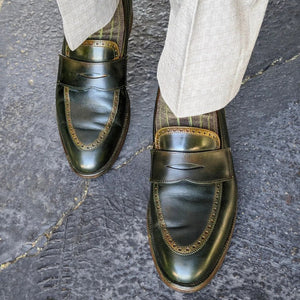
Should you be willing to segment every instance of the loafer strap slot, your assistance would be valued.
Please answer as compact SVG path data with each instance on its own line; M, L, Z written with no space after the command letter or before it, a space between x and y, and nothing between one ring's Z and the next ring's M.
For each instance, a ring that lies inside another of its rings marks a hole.
M119 59L106 62L94 63L86 62L72 59L66 56L60 55L59 63L58 84L67 86L72 87L79 90L89 89L93 88L106 91L119 89L126 86L127 58L125 57Z
M200 184L221 182L231 180L234 174L230 148L225 149L200 152L185 152L167 151L155 149L151 150L152 158L152 169L150 181L153 183L174 183L182 181L187 181Z

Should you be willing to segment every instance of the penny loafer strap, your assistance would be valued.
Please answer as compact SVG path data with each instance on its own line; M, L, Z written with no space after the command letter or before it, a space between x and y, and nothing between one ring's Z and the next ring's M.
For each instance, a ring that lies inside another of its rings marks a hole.
M81 61L72 59L66 56L60 55L59 63L58 84L64 85L79 90L84 90L93 88L106 91L118 89L126 85L126 75L127 61L126 57L115 60L104 62L94 63Z
M230 148L218 150L199 152L185 152L167 151L155 149L151 150L152 158L152 169L150 181L154 183L174 183L182 181L187 181L200 184L209 183L213 183L227 181L233 178L234 174Z

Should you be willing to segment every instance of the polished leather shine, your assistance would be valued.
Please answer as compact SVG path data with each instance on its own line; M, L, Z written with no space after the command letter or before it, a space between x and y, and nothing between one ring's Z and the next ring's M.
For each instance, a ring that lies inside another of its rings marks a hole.
M237 210L237 191L224 113L222 109L218 112L219 132L220 140L215 133L208 130L188 127L175 127L163 128L155 133L155 146L152 152L151 195L148 210L148 232L151 251L158 273L166 284L175 289L182 292L194 292L204 287L212 278L222 263L232 235Z
M126 88L127 60L127 49L132 20L132 0L122 0L124 13L124 36L122 49L119 49L118 44L112 41L89 39L74 51L70 50L64 40L62 54L59 58L59 65L56 98L57 120L62 143L69 162L73 170L82 177L91 178L98 177L108 170L117 158L126 136L129 124L130 110L129 99Z

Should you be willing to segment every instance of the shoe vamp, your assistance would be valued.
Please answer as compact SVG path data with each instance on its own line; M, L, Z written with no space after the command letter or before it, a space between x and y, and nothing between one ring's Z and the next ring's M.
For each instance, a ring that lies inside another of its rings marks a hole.
M210 214L212 209L215 191L215 184L201 185L194 184L187 182L175 183L177 184L160 185L159 190L159 196L163 215L166 226L172 238L178 245L187 246L195 242L201 235L207 226Z
M87 144L94 142L98 137L101 131L103 131L110 117L112 111L114 92L106 91L100 91L95 89L91 89L87 91L70 91L70 100L71 116L72 124L77 135L77 136L82 143Z

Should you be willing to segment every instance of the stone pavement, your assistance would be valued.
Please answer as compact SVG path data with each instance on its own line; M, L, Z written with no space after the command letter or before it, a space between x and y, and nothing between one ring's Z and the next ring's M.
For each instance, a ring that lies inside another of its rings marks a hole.
M89 181L78 177L69 169L57 132L55 116L55 86L59 52L63 36L61 21L55 0L0 0L0 103L0 300L45 299L157 299L194 300L231 299L253 300L276 299L299 299L299 222L300 158L299 150L300 108L300 4L298 0L270 0L267 14L240 93L227 108L227 116L239 188L239 208L236 228L230 249L223 265L209 286L196 294L185 295L172 291L159 280L151 258L146 235L146 211L149 192L150 150L152 137L152 116L157 87L155 75L166 32L169 6L168 1L134 0L135 17L129 52L129 89L132 105L132 119L127 140L118 160L111 171L101 178Z

